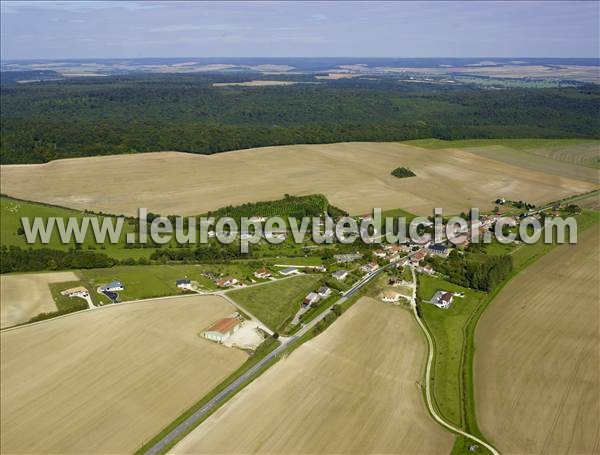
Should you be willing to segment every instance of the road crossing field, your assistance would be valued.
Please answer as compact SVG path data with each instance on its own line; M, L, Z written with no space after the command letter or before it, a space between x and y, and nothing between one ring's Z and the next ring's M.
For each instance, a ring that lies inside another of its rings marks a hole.
M170 452L179 454L220 453L450 453L454 439L453 435L439 427L428 414L418 385L426 356L424 340L409 311L363 297L322 334L304 344L257 379L182 440Z

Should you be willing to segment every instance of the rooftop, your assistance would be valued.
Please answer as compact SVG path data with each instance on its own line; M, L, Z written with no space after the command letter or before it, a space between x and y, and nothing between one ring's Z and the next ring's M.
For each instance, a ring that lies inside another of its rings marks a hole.
M210 326L205 332L218 332L224 334L228 332L240 323L239 319L233 318L224 318L217 321Z

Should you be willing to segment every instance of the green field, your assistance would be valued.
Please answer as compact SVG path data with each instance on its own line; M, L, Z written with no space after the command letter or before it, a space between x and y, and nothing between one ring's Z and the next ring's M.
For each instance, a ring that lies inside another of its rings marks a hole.
M53 206L23 201L1 196L0 201L0 246L17 246L23 248L39 248L43 247L65 251L74 248L74 242L70 244L63 244L55 227L49 243L45 245L38 239L34 245L28 244L24 235L18 235L17 231L21 226L21 217L26 217L31 220L36 217L40 217L46 222L49 217L63 218L66 224L68 218L73 217L80 221L85 214L79 211ZM154 250L150 248L140 249L124 248L124 239L127 232L133 232L134 228L125 221L123 228L122 241L118 244L112 244L107 241L101 246L96 243L90 228L82 245L81 250L92 250L99 253L103 253L117 259L134 258L148 258ZM104 217L99 216L100 224Z
M205 264L125 266L116 266L111 268L83 270L79 272L84 282L94 290L99 286L114 280L121 280L124 284L124 291L119 292L120 300L125 301L183 294L183 291L176 287L176 279L187 278L198 283L203 290L212 291L218 289L212 280L202 275L203 272L210 272L216 276L225 275L231 275L245 284L251 284L254 278L253 273L258 268L251 264L242 261L229 264Z
M600 146L600 141L587 139L541 139L535 138L513 139L474 139L454 140L450 141L430 138L432 139L422 139L403 142L414 146L434 149L455 148L467 148L493 146L503 146L518 150L525 150L539 148L555 148L586 144L595 144Z
M270 328L275 331L282 330L288 321L299 309L304 298L308 293L317 289L322 279L321 274L307 274L266 285L231 291L227 294L242 306L250 311Z
M439 278L419 274L419 296L424 320L432 335L434 341L436 353L434 360L432 379L433 395L437 406L441 414L449 421L460 427L465 428L465 419L463 407L461 402L462 392L462 376L464 351L467 347L467 342L463 329L485 298L485 293L456 285ZM455 297L449 309L441 309L431 304L427 303L438 290L443 290L453 292L465 292L465 298Z

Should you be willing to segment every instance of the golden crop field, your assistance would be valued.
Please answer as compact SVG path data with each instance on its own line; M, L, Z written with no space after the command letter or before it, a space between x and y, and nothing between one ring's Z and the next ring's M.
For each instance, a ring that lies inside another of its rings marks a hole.
M477 416L482 432L504 453L551 454L590 454L600 452L600 305L600 290L598 286L600 248L598 242L600 230L598 224L580 234L578 245L564 245L557 248L516 277L503 289L483 315L476 332L476 350L474 370Z
M374 207L385 209L401 208L417 214L431 215L434 207L443 207L447 213L458 213L472 206L491 209L493 200L500 197L537 203L546 202L595 189L598 179L590 180L588 173L598 171L533 155L528 159L555 162L571 169L569 176L544 172L544 168L532 169L458 149L433 150L397 143L338 143L323 145L300 145L269 147L224 153L207 156L175 152L166 152L68 159L42 164L1 166L1 193L14 197L69 207L118 214L135 215L138 207L145 207L154 213L188 215L198 214L232 204L279 199L285 194L300 195L324 193L333 204L356 214L366 213ZM415 177L399 179L389 174L398 166L407 166L416 173Z
M52 297L48 284L79 280L73 272L51 272L45 273L0 275L0 329L28 321L32 317L44 312L56 311L56 305Z
M241 365L248 356L243 352L218 345L198 336L199 331L216 320L233 312L234 308L222 298L195 296L110 306L1 332L1 453L54 453L121 454L133 452Z
M261 376L182 440L171 452L179 454L220 453L276 453L280 454L377 453L411 454L422 453L450 453L455 438L436 424L427 412L418 386L426 354L424 341L409 312L363 297L325 332L300 347Z

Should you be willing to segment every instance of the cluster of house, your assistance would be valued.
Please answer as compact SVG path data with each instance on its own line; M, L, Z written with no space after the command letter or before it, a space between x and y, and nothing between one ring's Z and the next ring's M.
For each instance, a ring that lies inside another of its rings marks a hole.
M311 292L307 295L303 301L302 306L308 307L319 302L320 300L325 299L331 295L332 291L329 287L325 286L321 286L316 292Z
M215 322L202 333L202 336L210 340L221 344L225 338L232 335L240 329L242 321L238 313L235 315L221 319Z
M374 251L372 255L380 259L386 259L390 262L396 262L400 260L403 253L408 253L411 248L406 244L385 244L381 248Z

